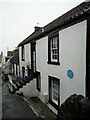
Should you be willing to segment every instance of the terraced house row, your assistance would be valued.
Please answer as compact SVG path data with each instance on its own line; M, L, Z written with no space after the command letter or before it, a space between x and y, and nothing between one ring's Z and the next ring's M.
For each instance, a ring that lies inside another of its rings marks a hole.
M35 27L35 31L18 45L19 53L19 67L16 67L17 72L21 77L25 78L25 76L29 77L29 79L31 75L32 78L29 83L28 83L20 90L26 95L30 97L34 97L36 96L50 108L53 112L57 114L58 107L71 95L75 93L76 94L80 94L85 96L90 97L90 2L83 2L81 4L69 11L43 27Z

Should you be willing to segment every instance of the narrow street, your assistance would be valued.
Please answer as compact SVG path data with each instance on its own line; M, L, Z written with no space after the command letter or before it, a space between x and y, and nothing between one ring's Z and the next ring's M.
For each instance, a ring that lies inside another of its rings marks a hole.
M1 73L1 67L0 70L0 120L1 120L2 116L2 86Z
M4 81L2 87L2 118L38 118L33 112L23 99L22 99L19 97L15 95L10 94L8 89L8 85L7 82Z

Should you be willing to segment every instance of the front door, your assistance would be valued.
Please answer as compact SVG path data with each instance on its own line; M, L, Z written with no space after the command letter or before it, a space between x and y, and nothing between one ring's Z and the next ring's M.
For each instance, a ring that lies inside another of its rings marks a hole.
M32 72L36 72L36 43L34 42L35 43L31 43L31 66Z

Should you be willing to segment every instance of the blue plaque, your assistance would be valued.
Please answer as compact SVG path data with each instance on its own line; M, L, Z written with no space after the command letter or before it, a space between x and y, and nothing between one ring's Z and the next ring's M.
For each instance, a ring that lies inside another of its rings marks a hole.
M67 76L71 79L73 78L74 74L72 70L68 70L67 72Z

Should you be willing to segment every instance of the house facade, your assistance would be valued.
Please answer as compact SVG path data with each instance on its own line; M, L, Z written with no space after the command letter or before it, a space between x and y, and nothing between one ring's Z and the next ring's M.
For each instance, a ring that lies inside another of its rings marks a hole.
M30 53L31 55L30 51L30 47L31 49L30 43L27 44L19 47L19 51L20 57L19 55L20 67L20 72L21 76L25 77L25 74L27 76L29 71L28 70L30 67L31 69L31 58Z
M7 51L7 56L5 58L5 65L4 69L8 72L6 73L11 73L12 71L12 66L10 60L11 59L13 55L13 51Z
M84 96L86 96L90 98L90 52L90 22L90 2L84 2L79 5L66 13L53 21L45 26L41 28L40 27L36 27L35 31L28 37L18 45L19 47L19 53L20 69L20 73L22 77L28 76L31 72L35 73L37 72L38 74L34 79L35 88L36 96L50 108L53 112L57 114L58 107L71 95L74 94L80 94Z

